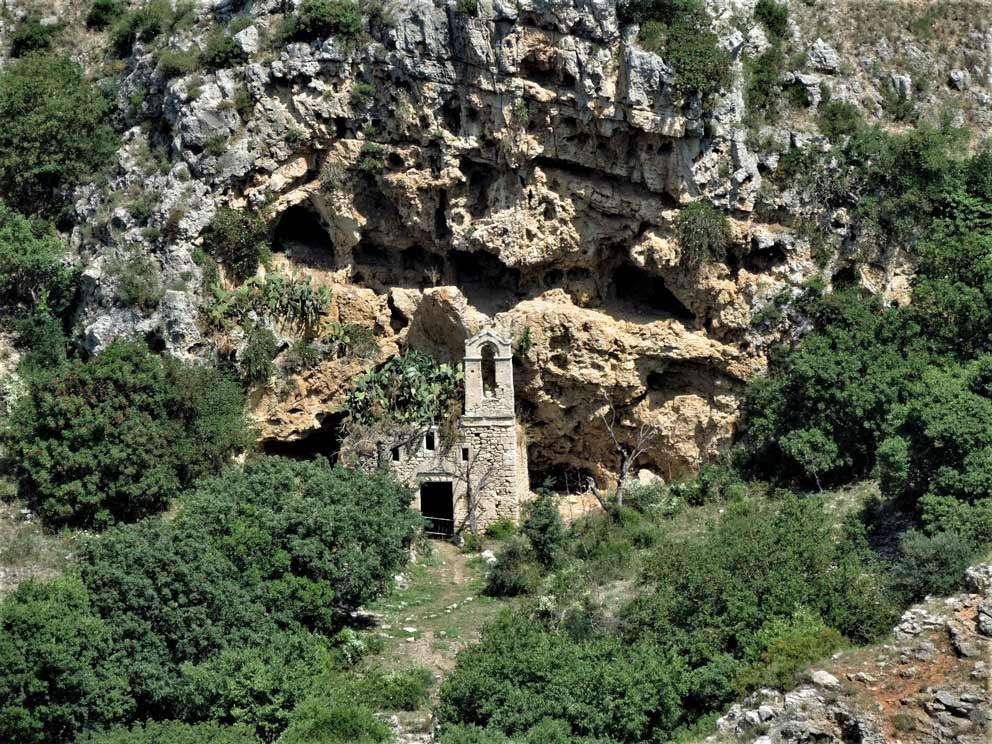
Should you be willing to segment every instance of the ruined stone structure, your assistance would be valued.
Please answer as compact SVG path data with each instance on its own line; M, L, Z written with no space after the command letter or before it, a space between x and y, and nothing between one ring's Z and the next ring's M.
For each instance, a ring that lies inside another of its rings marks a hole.
M445 432L436 426L397 438L405 441L396 445L382 443L366 467L388 467L404 482L417 490L413 506L430 519L429 531L438 536L457 534L472 528L482 529L495 521L507 519L517 522L521 504L529 492L526 450L516 422L511 343L492 330L488 329L466 340L464 363L465 392L464 411L454 432Z

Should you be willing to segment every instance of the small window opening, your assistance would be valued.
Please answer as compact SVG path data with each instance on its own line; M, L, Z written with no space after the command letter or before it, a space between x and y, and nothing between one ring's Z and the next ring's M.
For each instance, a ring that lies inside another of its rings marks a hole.
M469 450L467 447L463 447L461 452L462 456L462 461L467 462L469 459Z
M485 344L481 350L481 369L482 387L483 395L494 396L496 392L496 380L495 347L491 344Z
M392 462L396 462L400 461L400 451L399 447L395 447L391 449Z
M436 446L436 441L434 432L428 432L425 436L425 446L426 450L430 451L434 451Z

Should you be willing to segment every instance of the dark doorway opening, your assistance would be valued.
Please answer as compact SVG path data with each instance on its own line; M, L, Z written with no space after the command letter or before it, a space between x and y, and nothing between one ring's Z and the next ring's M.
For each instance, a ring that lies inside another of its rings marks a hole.
M420 493L421 513L427 521L426 532L428 536L437 538L448 539L454 535L453 490L452 482L425 482L420 485Z

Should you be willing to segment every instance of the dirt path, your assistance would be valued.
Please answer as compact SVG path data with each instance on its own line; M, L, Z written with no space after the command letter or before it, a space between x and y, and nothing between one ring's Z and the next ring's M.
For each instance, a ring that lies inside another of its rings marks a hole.
M440 677L453 667L456 654L464 647L478 641L482 626L496 615L505 603L482 595L484 564L477 556L463 554L451 543L435 542L431 555L421 557L409 566L394 590L370 609L382 618L379 633L384 642L383 651L373 660L386 669L398 669L416 666L429 668Z

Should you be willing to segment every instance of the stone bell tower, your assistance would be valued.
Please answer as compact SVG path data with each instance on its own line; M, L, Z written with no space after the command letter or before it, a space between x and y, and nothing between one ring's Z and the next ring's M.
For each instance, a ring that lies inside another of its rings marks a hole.
M513 381L512 344L490 328L466 340L464 363L465 387L465 405L464 412L466 418L515 419L515 410Z

